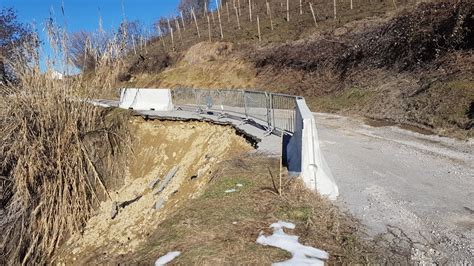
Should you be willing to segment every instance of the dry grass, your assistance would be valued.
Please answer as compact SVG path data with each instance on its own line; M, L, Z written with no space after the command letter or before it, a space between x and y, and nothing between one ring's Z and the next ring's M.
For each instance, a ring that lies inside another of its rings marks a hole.
M167 218L153 232L143 232L147 243L140 246L138 251L120 255L108 253L106 247L91 254L89 263L96 264L151 264L159 257L170 251L177 250L183 252L173 263L184 265L232 265L236 264L251 265L263 265L289 258L289 254L282 250L257 244L256 240L261 230L270 235L269 225L279 219L296 223L296 230L288 232L300 236L301 243L323 249L330 253L329 264L348 264L381 262L379 251L373 248L373 244L362 240L362 231L357 222L342 212L330 202L305 189L300 180L283 178L283 196L278 196L269 173L269 169L275 178L278 176L278 159L254 155L246 155L222 162L201 197L186 202L184 207ZM235 188L237 183L244 185L233 193L224 193L226 189Z
M250 19L247 1L242 0L239 19L240 29L237 25L237 18L232 1L229 1L229 16L225 4L221 12L221 18L223 38L221 38L217 11L209 12L210 22L211 42L228 42L238 45L252 46L238 49L245 50L253 50L259 47L299 40L305 38L311 38L318 35L322 32L336 29L348 23L376 16L384 16L395 11L392 1L354 1L354 9L350 10L350 1L337 1L338 11L337 20L333 16L333 2L320 0L302 0L304 14L300 14L299 1L290 1L290 21L287 22L286 1L272 0L253 0L252 21ZM161 85L159 82L162 77L153 76L175 65L188 49L202 42L209 42L209 30L207 22L207 15L200 11L196 13L200 34L199 38L193 18L185 15L186 31L181 27L181 39L175 22L171 21L174 34L172 39L170 34L166 34L162 37L155 37L144 46L136 46L137 53L130 53L127 58L127 70L123 73L121 81L130 81L134 84L133 76L140 77L141 73L150 75L143 79L141 84L152 85ZM309 8L310 1L312 3L316 14L318 25L315 26L312 14ZM256 18L258 14L263 41L259 41ZM273 26L273 31L270 22L270 17L267 13L266 2L270 3ZM404 5L409 6L414 3L408 0ZM218 82L214 77L210 77L214 83ZM202 85L213 83L203 81ZM238 85L242 84L241 80L237 79ZM181 72L185 76L189 71ZM202 72L207 75L213 72ZM207 51L197 51L202 54ZM248 54L243 57L248 60ZM172 76L170 81L175 81ZM167 74L162 78L168 78ZM172 86L172 82L166 84ZM179 85L183 84L178 81ZM181 18L179 22L181 26Z
M226 5L222 6L221 15L223 38L221 37L217 11L209 12L211 41L221 41L237 43L256 43L263 45L274 43L283 43L287 41L292 41L308 37L318 32L337 28L349 22L375 16L383 16L388 12L396 11L391 1L354 1L354 7L351 11L349 1L337 1L337 18L333 19L333 1L313 0L302 0L302 14L300 14L299 1L289 1L290 20L287 20L286 1L272 0L252 0L252 20L250 20L248 1L242 0L239 19L240 30L237 23L237 18L232 1L229 1L229 13L227 13ZM174 20L171 24L174 31L174 46L172 46L171 34L167 34L161 39L156 38L150 50L158 48L164 51L183 51L200 42L209 41L209 30L206 15L201 11L197 14L197 22L199 26L200 38L198 36L194 21L191 17L185 17L186 30L181 32L182 37L180 39ZM316 27L309 6L310 1L313 5L318 25ZM259 16L262 40L259 42L256 16ZM266 2L269 2L273 24L273 31L270 22L270 16L267 12ZM403 6L412 6L415 1L406 1Z
M202 42L192 47L186 53L183 59L181 60L172 67L155 74L148 73L138 75L126 86L153 87L163 87L174 88L178 87L213 88L250 88L255 87L255 77L256 73L251 64L236 56L229 55L233 50L233 45L230 43L216 43Z
M25 59L18 53L17 60L11 63L19 82L3 89L1 102L6 102L0 112L0 155L1 197L0 208L2 215L0 219L0 264L44 264L68 235L81 229L96 204L108 196L107 186L113 183L110 178L120 178L123 166L122 152L128 142L128 132L124 122L125 115L92 106L84 101L103 91L110 89L116 73L109 66L120 63L110 57L100 58L100 67L94 78L87 81L80 75L63 79L55 79L48 75L41 73L38 61ZM57 51L57 59L67 64L68 60L66 41L68 37L57 30L57 36L63 36L51 44ZM25 47L35 58L39 57L34 49Z

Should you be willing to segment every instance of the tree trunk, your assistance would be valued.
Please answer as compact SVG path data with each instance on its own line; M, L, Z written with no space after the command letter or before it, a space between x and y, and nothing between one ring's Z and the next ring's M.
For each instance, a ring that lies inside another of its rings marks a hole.
M7 81L6 70L5 71L5 66L4 62L0 60L0 86L2 85L6 85Z

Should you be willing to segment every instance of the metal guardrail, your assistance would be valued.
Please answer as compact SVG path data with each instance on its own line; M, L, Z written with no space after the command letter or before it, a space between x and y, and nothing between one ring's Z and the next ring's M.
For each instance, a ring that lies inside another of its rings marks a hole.
M207 111L219 112L222 116L231 115L238 115L245 120L253 120L266 127L268 133L278 130L290 133L294 133L295 129L296 105L296 100L301 97L282 94L245 90L236 90L222 89L216 90L196 89L180 88L171 90L172 102L177 108L191 110L201 113Z

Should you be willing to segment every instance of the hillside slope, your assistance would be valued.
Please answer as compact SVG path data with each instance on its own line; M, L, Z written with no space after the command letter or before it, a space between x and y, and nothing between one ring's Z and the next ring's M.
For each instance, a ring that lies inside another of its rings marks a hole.
M313 111L332 112L364 116L374 120L377 125L397 124L424 132L458 137L463 139L473 137L474 87L473 21L474 3L467 1L461 1L456 4L444 2L419 4L414 8L408 7L398 13L374 11L372 17L356 17L344 24L332 23L323 19L321 28L296 36L289 36L285 43L278 43L286 40L259 43L236 37L226 42L202 42L188 48L166 51L162 49L160 39L152 43L146 53L131 57L120 86L234 88L254 88L305 96Z

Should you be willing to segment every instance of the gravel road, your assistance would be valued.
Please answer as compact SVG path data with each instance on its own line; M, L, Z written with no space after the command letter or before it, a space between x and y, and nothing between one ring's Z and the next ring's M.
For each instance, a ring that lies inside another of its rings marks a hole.
M425 263L474 264L474 141L463 142L436 136L428 136L394 127L372 127L365 124L362 120L334 115L315 113L322 149L335 178L340 190L339 205L346 209L366 226L367 233L371 236L381 236L396 242L400 249L405 248L412 260Z

